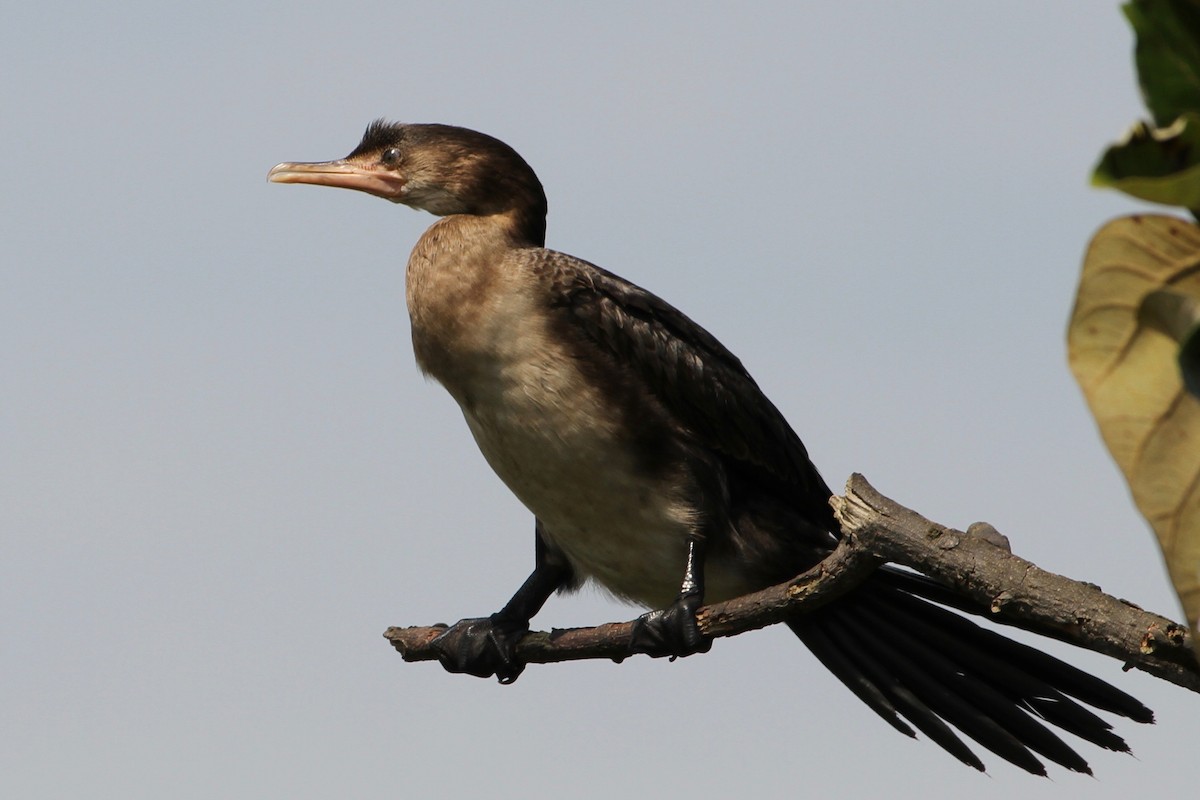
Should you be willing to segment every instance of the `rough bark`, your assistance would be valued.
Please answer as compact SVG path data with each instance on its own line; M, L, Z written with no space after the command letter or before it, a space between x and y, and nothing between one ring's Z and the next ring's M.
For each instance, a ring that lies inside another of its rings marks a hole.
M1129 668L1135 668L1200 693L1200 668L1187 627L1102 592L1099 587L1051 573L1009 552L1007 539L982 522L963 532L939 525L879 494L860 474L849 479L844 497L831 498L844 534L840 545L820 564L785 583L752 594L701 608L696 617L703 633L715 637L730 636L766 626L816 609L859 585L884 562L907 566L946 585L949 590L941 601L968 612L984 615L995 621L1065 641L1121 660ZM517 646L517 656L530 664L594 658L621 660L628 655L632 622L528 633ZM407 661L437 660L430 643L447 628L443 626L390 628L384 634Z

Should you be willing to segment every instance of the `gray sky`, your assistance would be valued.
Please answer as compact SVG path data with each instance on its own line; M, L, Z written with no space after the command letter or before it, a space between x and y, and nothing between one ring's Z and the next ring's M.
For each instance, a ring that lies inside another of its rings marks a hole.
M962 767L929 742L900 738L832 679L787 632L776 629L722 641L705 657L533 667L511 688L403 663L379 635L388 625L448 622L497 610L532 566L532 521L479 457L452 400L414 369L403 307L403 262L431 217L354 193L267 184L273 163L343 156L373 117L464 124L506 139L537 169L550 197L549 244L607 267L669 298L734 349L798 430L832 486L859 470L884 492L948 525L987 519L1008 535L1019 555L1178 617L1148 526L1137 515L1065 365L1064 331L1085 242L1103 220L1138 208L1120 196L1089 189L1086 175L1102 147L1141 113L1130 61L1131 39L1115 3L932 3L665 4L418 4L395 2L328 4L26 4L8 11L0 37L5 177L0 210L0 530L0 791L9 798L613 797L1005 797L1194 795L1200 704L1195 696L1101 658L1052 647L1141 697L1159 713L1158 726L1119 725L1138 758L1086 750L1099 781L1058 771L1040 781L989 757L990 777ZM578 625L630 618L638 612L591 592L550 603L537 625Z

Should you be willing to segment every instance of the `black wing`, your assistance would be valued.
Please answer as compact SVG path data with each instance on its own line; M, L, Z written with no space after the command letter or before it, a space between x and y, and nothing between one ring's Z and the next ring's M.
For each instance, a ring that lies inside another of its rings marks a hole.
M738 359L706 330L661 298L599 267L564 254L546 250L545 262L556 306L570 315L575 327L593 344L612 354L626 369L631 369L681 427L685 428L697 442L736 467L800 497L794 497L828 518L829 489L810 459L802 442L773 403L763 393Z

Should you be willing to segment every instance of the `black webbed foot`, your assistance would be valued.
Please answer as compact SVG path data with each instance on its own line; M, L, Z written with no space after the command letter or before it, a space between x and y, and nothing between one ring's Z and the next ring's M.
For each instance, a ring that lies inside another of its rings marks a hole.
M518 659L515 652L516 645L529 629L528 623L513 622L505 619L499 613L488 617L461 620L435 639L431 644L438 651L438 660L447 671L453 673L462 673L484 678L495 675L502 684L509 684L518 679L526 664Z
M673 659L710 651L712 644L712 639L703 635L696 621L695 611L700 607L702 600L700 594L682 595L670 607L649 612L634 620L631 641L631 652L645 654L655 657L669 657Z

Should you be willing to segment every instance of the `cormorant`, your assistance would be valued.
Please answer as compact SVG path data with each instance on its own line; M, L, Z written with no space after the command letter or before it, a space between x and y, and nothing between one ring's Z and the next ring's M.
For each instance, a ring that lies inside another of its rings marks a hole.
M839 531L829 503L831 493L795 432L734 355L698 324L655 295L585 260L544 248L547 202L537 175L511 147L485 134L448 125L390 123L379 119L346 158L324 163L282 163L270 170L269 181L353 188L442 217L418 240L407 264L406 292L417 364L454 396L488 464L535 516L535 568L507 605L489 617L461 621L440 638L441 661L448 670L514 681L524 667L514 656L514 645L551 594L593 580L616 595L654 610L639 618L633 651L675 657L709 649L693 615L702 602L724 600L786 580L818 563L835 545ZM885 568L847 596L787 623L821 662L885 721L911 737L916 727L964 763L983 771L983 764L949 726L1030 773L1046 774L1038 754L1071 770L1091 773L1087 762L1047 727L1051 724L1109 750L1128 751L1126 743L1082 703L1145 723L1153 713L1134 698L1068 664L977 625L925 597L948 591L918 576Z

